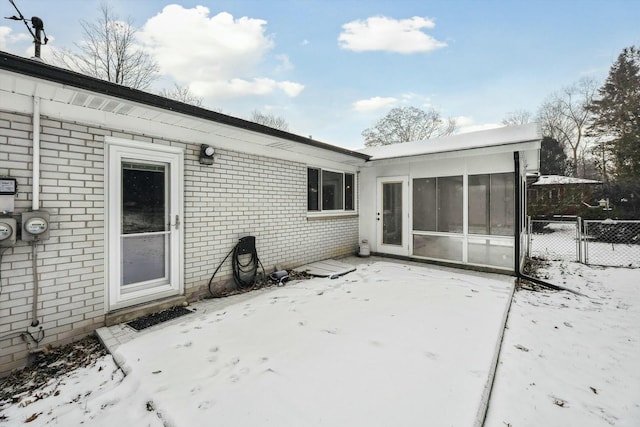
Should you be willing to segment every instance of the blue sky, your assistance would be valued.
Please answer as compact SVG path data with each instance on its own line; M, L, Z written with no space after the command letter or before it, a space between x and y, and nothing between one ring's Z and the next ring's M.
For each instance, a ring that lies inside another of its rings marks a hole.
M131 17L139 31L140 43L159 60L162 76L151 90L157 91L177 81L205 99L205 106L248 119L254 109L286 118L292 132L355 150L363 145L362 133L395 106L411 106L438 109L444 117L456 117L461 131L496 127L510 111L525 110L534 113L548 95L587 76L603 83L613 62L624 47L640 44L640 0L473 1L463 0L268 0L186 1L112 0L108 2L121 18ZM46 60L50 49L71 48L81 37L80 20L94 21L98 12L99 0L13 0L26 17L39 16L51 41L43 53ZM0 23L0 50L29 57L33 51L23 24L3 19ZM15 12L8 0L0 0L0 16L10 16Z

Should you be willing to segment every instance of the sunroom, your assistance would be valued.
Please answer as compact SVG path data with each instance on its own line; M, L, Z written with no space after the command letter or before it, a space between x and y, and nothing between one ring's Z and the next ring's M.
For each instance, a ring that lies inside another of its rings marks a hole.
M516 256L520 256L526 202L525 177L527 172L538 170L540 140L536 124L469 133L431 140L365 149L365 153L373 157L360 171L360 238L367 241L373 253L428 260L436 262L505 271L515 271Z

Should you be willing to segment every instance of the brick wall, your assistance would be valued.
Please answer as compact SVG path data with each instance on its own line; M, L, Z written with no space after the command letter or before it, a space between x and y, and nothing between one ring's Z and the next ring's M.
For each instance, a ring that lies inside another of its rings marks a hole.
M85 335L103 324L105 312L104 253L104 137L108 136L185 148L184 227L184 281L187 294L195 297L203 294L211 274L241 236L248 234L255 235L258 254L268 273L276 263L284 269L321 259L353 253L358 239L358 217L307 220L306 214L306 165L247 154L216 149L214 166L199 165L199 145L48 119L44 116L41 120L41 209L50 212L50 239L37 246L37 267L39 275L38 317L42 324L31 328L33 292L32 245L22 242L4 252L0 269L0 372L24 365L30 348L19 334L27 330L36 338L41 327L45 337L39 346L65 343ZM0 176L10 176L18 179L18 193L15 200L15 214L31 209L32 129L30 116L0 112ZM215 278L221 281L228 280L232 272L228 260Z

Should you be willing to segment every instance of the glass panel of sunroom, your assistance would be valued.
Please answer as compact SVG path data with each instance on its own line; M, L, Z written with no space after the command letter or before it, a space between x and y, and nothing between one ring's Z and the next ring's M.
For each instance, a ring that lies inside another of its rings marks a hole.
M468 250L468 263L500 268L512 268L514 263L514 246L513 239L495 238L469 237L467 246Z
M414 234L413 239L413 254L417 256L436 259L449 261L462 262L463 244L463 240L461 237L453 236L435 236Z
M437 205L438 209L437 222L438 231L443 232L462 233L463 229L463 176L451 176L449 177L439 177L437 181L438 200Z
M504 173L491 175L490 201L491 235L514 236L514 231L515 201L514 182L513 173Z

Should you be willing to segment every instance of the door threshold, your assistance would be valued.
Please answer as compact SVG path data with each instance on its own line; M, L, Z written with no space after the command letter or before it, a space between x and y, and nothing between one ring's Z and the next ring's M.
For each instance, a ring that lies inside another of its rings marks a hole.
M162 311L173 307L182 305L187 302L186 296L176 296L158 300L151 302L121 309L116 310L106 314L105 319L105 326L112 326L118 324L127 322L146 315Z

